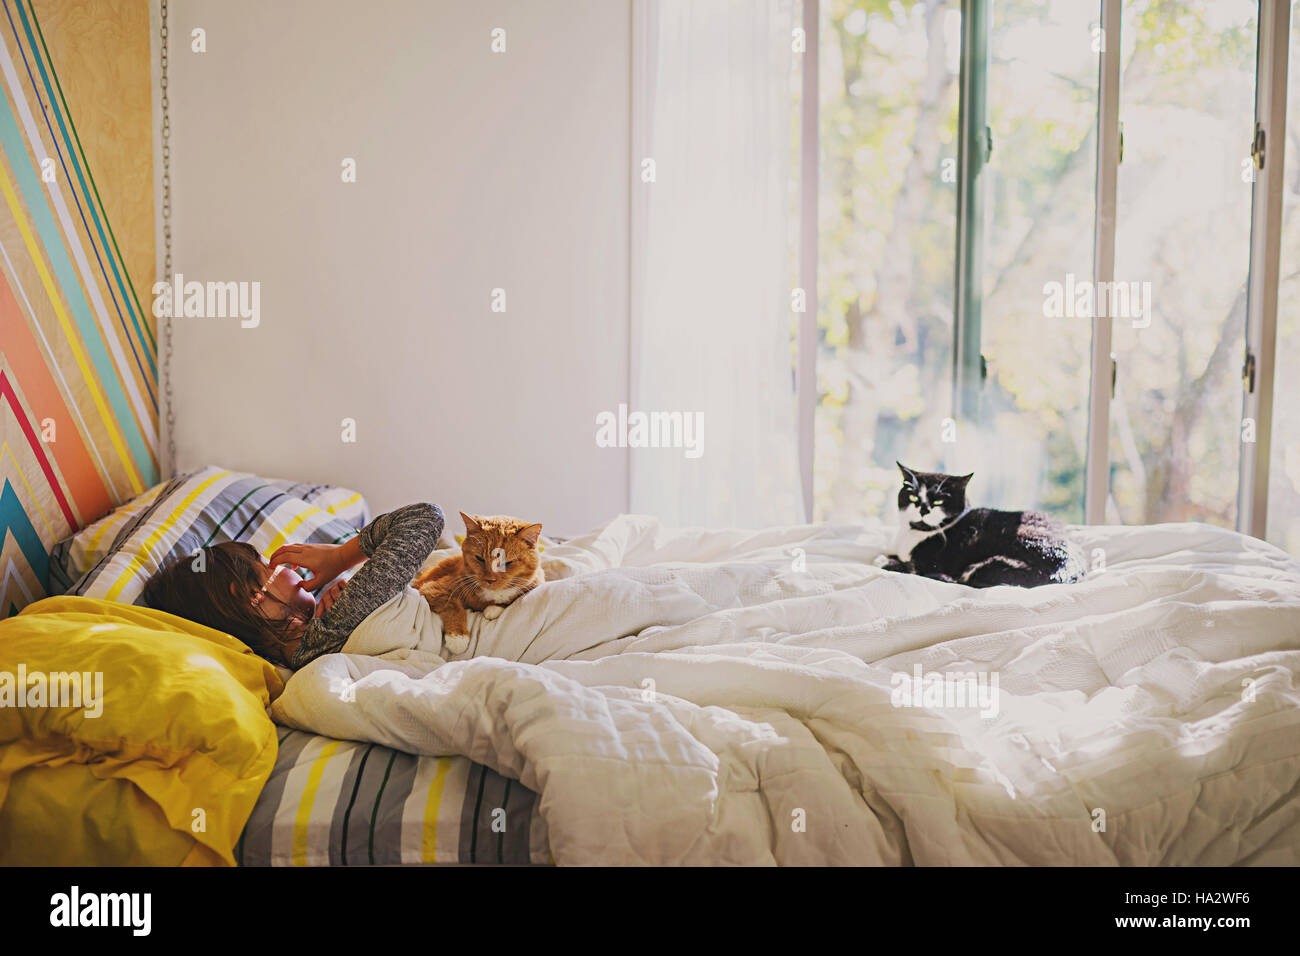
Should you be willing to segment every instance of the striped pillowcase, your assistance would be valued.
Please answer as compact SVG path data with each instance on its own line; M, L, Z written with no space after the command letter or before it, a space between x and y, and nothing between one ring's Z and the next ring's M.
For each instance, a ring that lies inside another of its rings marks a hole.
M202 547L228 540L248 541L267 558L283 544L292 542L335 543L351 537L370 520L367 505L361 494L334 486L269 479L212 466L159 484L55 546L51 554L50 579L51 592L141 604L144 583L167 559L192 554Z

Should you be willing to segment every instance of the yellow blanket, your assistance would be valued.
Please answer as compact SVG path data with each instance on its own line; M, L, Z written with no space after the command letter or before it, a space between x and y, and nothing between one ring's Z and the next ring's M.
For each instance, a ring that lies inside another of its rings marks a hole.
M266 709L284 687L274 668L234 637L156 610L80 597L55 597L31 604L19 616L0 621L0 864L19 865L234 865L233 848L274 765L278 737Z

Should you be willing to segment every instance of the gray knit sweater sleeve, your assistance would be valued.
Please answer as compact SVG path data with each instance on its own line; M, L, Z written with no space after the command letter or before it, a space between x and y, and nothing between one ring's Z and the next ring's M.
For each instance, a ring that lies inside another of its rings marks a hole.
M312 620L302 640L293 653L288 666L296 670L324 653L338 652L353 631L370 613L402 591L409 583L439 541L444 525L444 516L438 506L428 503L415 503L379 516L361 530L358 537L360 549L368 558L352 577L328 611Z

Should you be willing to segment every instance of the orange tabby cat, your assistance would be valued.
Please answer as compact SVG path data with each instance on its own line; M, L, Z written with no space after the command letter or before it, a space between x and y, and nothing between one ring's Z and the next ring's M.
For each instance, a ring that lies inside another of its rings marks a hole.
M481 611L490 621L499 616L503 607L545 580L536 545L543 525L505 516L483 517L461 513L467 533L460 554L449 556L415 578L413 585L426 599L430 607L443 621L446 648L453 654L463 653L469 646L467 610Z

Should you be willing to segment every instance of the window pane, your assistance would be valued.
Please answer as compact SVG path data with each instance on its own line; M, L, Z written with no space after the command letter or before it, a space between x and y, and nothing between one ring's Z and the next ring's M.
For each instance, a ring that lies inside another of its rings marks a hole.
M1300 304L1300 2L1292 4L1288 84L1287 125L1277 330L1277 339L1266 539L1300 557L1300 420L1295 413L1300 407Z
M1128 523L1198 520L1231 527L1235 523L1241 408L1240 371L1243 357L1251 204L1249 148L1253 130L1257 18L1256 0L1143 0L1123 4L1120 117L1124 136L1124 157L1119 168L1115 279L1134 297L1113 323L1119 382L1111 411L1112 484L1107 520Z
M826 0L822 6L821 85L820 308L814 492L816 520L860 520L863 516L893 513L899 477L894 459L928 470L941 455L941 422L950 414L955 231L957 84L960 47L960 4L955 0L893 3L869 12L848 0Z
M1089 279L1092 272L1100 15L1100 3L994 0L991 10L988 67L988 119L993 145L991 160L981 176L984 202L984 260L981 349L988 366L977 427L962 423L953 469L976 472L971 493L980 505L1007 508L1042 507L1070 521L1082 522L1092 320L1049 308L1048 283L1064 289L1075 279Z

